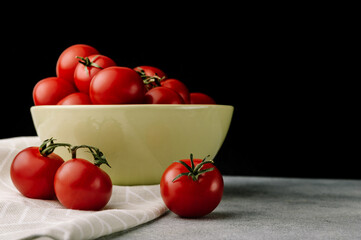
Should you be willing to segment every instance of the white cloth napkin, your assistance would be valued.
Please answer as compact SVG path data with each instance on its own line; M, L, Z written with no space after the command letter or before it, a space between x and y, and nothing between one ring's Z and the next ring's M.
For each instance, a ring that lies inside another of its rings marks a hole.
M165 213L167 209L161 199L159 185L141 186L113 186L113 192L110 200L103 210L97 211L89 211L69 210L64 207L56 200L40 200L27 198L20 194L13 184L10 177L10 166L15 155L23 149L29 146L39 146L40 140L36 137L18 137L0 140L0 239L16 239L29 238L33 239L44 236L54 239L92 239L134 227L154 219Z

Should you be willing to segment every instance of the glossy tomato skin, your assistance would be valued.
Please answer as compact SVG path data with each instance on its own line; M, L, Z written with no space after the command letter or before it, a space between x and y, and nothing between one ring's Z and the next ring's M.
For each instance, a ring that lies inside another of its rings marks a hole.
M157 87L150 89L145 95L145 103L148 104L183 104L184 102L181 96L175 91L169 88L165 87Z
M185 84L180 81L176 79L167 79L162 81L161 82L161 86L162 86L173 89L175 91L181 96L185 104L189 104L190 102L190 94L188 89Z
M210 213L216 208L222 199L224 184L222 176L218 169L212 164L208 163L204 165L202 169L214 167L215 170L204 173L199 176L198 181L194 181L191 177L183 176L172 182L173 179L180 174L188 171L183 165L177 162L174 162L166 169L162 176L160 185L161 195L166 206L174 213L182 217L192 218L201 217ZM199 159L193 159L196 166L198 164L203 160ZM185 158L184 162L191 166L190 160Z
M145 75L150 77L157 76L161 78L165 78L167 77L165 73L160 69L152 66L148 66L142 65L144 66L139 66L134 68L134 70L138 72L142 70L144 71Z
M89 94L89 89L90 83L94 75L103 69L104 69L111 66L116 66L116 63L110 58L106 56L97 54L96 55L92 55L88 56L89 60L97 65L102 68L100 68L93 66L86 66L82 63L78 63L74 71L74 81L76 86L79 91L84 93Z
M70 94L75 92L76 90L72 84L67 81L63 80L62 78L54 77L49 77L39 81L34 87L33 92L33 100L35 105L56 105L61 99Z
M143 82L141 78L137 72L130 68L124 67L113 66L102 70L95 75L92 80L90 84L89 92L91 100L94 104L132 104L143 103L144 96L145 90Z
M74 72L76 67L77 67L79 59L76 58L77 56L82 57L86 57L95 54L99 54L98 49L97 51L94 47L84 44L77 44L69 47L62 52L58 59L56 66L56 72L57 76L73 84L74 86Z
M55 175L54 182L55 193L59 201L66 207L70 209L87 210L100 210L107 204L110 199L112 192L112 183L110 177L101 169L85 159L75 158L65 162L58 170Z
M73 93L65 97L56 104L58 105L91 105L92 103L90 99L89 95L81 92L75 92L77 93Z
M190 103L193 104L216 104L215 100L209 96L203 93L190 93Z
M64 161L61 157L54 153L49 154L47 157L42 156L39 151L39 147L29 147L19 152L15 157L12 163L10 170L10 175L13 183L18 190L25 196L30 198L43 199L55 199L54 184L53 186L55 173L58 169L64 162Z

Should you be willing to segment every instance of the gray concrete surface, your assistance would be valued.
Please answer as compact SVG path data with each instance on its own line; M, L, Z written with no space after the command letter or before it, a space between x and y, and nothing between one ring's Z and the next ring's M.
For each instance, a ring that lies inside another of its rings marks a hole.
M221 202L214 212L200 219L183 219L170 212L153 221L124 232L119 232L99 239L105 240L112 239L160 239L165 240L170 239L174 240L181 239L228 239L275 239L279 240L286 239L328 239L361 239L361 180L300 179L280 178L241 177L225 176L225 192Z

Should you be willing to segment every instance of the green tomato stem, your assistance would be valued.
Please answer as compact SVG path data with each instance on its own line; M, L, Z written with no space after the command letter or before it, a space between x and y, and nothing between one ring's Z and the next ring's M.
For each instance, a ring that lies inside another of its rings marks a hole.
M98 167L103 164L105 164L109 167L111 168L104 155L98 148L92 146L84 145L78 145L80 146L75 146L71 147L70 151L71 151L72 158L76 158L76 151L81 148L87 148L92 155L94 159L94 165L98 166Z
M145 71L140 67L137 67L137 70L135 70L141 77L145 86L147 90L149 90L153 88L161 86L161 80L162 82L165 78L165 76L161 77L160 78L157 74L154 76L150 76L146 75Z
M202 162L198 164L195 167L193 159L193 154L190 154L190 156L191 166L190 166L183 161L175 161L177 162L183 165L183 166L187 168L188 172L185 172L178 175L171 181L174 182L178 179L183 176L187 176L192 178L193 181L198 181L199 176L204 173L209 172L214 170L214 168L210 168L202 170L201 170L204 165L208 163L214 164L214 161L212 160L207 160L207 158L211 155L206 156L202 161Z
M41 155L46 157L47 156L54 152L55 148L60 147L65 147L69 149L70 149L71 145L66 143L54 143L54 139L52 138L44 140L44 142L40 145L39 150L39 151Z
M98 167L103 164L105 164L110 167L111 167L107 161L104 155L98 148L91 146L86 145L72 146L71 144L65 143L54 143L54 138L49 138L51 139L47 139L40 145L39 150L40 154L45 157L54 152L55 148L60 147L66 147L71 154L71 158L76 158L76 154L78 149L83 148L87 148L90 152L92 155L94 159L94 165L98 166Z
M93 62L101 55L98 55L94 57L92 61L87 57L84 58L79 56L76 56L76 58L81 59L78 62L84 65L85 69L85 71L89 77L90 75L88 68L89 67L95 67L100 69L104 69L101 66Z

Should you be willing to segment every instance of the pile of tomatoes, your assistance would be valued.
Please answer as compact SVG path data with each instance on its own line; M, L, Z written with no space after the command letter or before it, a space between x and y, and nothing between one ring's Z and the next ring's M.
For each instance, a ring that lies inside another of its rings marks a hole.
M56 66L56 77L50 77L40 80L35 86L33 90L33 99L35 105L68 105L91 104L215 104L214 99L203 93L191 93L183 82L177 79L169 78L161 69L151 66L138 66L134 68L119 66L110 58L100 54L98 50L91 46L83 44L77 44L69 47L63 51L58 59Z

